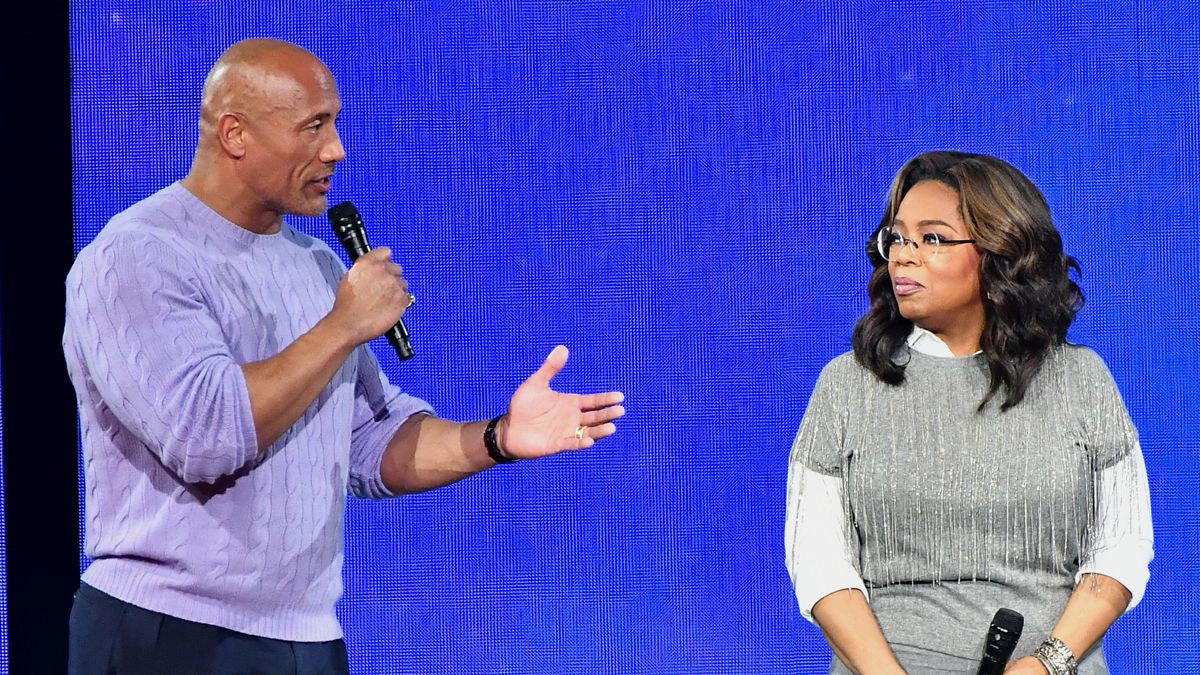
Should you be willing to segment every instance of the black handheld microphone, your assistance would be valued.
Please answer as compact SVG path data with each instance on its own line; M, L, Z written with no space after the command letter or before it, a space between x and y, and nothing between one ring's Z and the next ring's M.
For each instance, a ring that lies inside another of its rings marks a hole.
M347 201L336 205L328 210L328 217L336 236L353 263L357 259L371 250L362 218L355 206ZM401 361L410 360L414 355L407 329L402 318L385 333L387 340L393 347Z
M1011 609L1000 608L994 616L988 632L983 657L976 675L998 675L1002 674L1020 638L1023 628L1023 615Z

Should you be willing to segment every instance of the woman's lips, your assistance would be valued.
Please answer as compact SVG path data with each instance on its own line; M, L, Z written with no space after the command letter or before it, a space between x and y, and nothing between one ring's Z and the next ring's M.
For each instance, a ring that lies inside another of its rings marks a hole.
M906 296L915 293L925 287L911 279L902 277L894 280L893 283L894 293L898 296Z

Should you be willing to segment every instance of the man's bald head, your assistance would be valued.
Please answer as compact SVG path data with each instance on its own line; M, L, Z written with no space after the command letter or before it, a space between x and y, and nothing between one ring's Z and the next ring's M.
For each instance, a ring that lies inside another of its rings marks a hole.
M274 39L249 39L234 44L225 50L209 72L204 85L201 110L202 135L213 130L221 115L231 113L247 116L257 116L292 107L304 96L306 87L334 88L333 77L326 66L312 53L294 44Z

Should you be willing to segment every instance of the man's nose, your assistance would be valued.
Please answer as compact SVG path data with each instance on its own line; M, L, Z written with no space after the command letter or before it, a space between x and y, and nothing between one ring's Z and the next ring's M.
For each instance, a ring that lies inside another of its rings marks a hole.
M331 138L326 142L322 148L320 155L321 162L329 163L334 163L339 162L345 159L346 153L338 132L334 129Z

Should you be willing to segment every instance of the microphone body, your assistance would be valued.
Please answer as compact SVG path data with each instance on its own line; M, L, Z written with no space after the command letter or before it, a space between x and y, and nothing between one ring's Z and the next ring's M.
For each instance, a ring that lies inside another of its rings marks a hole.
M1023 628L1023 615L1011 609L1001 608L995 614L988 631L983 657L976 675L1001 675L1004 671L1007 664L1020 638Z
M362 217L351 202L343 202L329 209L328 217L336 236L350 258L352 263L371 250ZM401 362L413 358L414 352L410 343L409 333L402 318L384 334L386 339L392 346Z

